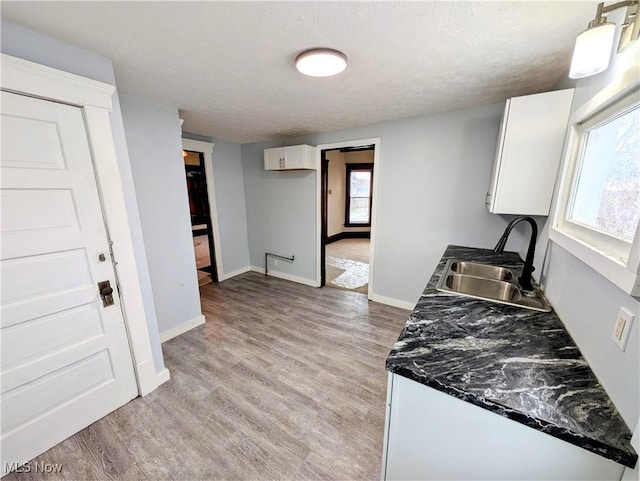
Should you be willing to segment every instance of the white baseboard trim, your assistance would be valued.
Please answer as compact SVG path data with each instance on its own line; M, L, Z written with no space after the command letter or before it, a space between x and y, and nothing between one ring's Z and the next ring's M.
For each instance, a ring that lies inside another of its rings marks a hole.
M411 303L388 297L382 296L373 293L369 295L369 300L383 304L404 309L411 310L415 308L416 303Z
M156 378L157 386L159 386L164 383L170 380L170 374L169 370L165 367L161 371L156 373Z
M248 266L228 273L224 273L221 279L219 280L223 281L239 275L248 272L252 270L250 266Z
M312 287L318 287L316 281L312 279L303 278L298 276L288 274L273 270L270 269L268 272L268 276L274 277L298 283ZM250 270L259 273L264 274L264 267L251 266Z
M205 316L201 314L197 317L165 331L160 333L160 338L161 344L190 330L195 327L205 323L206 321Z
M141 396L145 396L157 388L157 379L154 364L152 359L148 359L136 365L136 379L138 387L138 394Z
M155 390L159 386L170 379L170 375L169 370L165 367L159 372L155 372L152 360L150 359L137 366L138 378L137 377L138 387L138 392L140 396L145 396ZM140 376L141 372L145 375Z

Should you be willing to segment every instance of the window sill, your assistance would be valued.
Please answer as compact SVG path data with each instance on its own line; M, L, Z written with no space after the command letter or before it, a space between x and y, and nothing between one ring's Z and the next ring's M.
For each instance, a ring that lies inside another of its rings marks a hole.
M626 293L634 297L640 297L640 276L638 269L637 261L632 260L626 265L602 252L597 250L592 246L553 227L549 231L549 239L563 248L594 270L603 276Z
M371 227L371 224L369 223L367 224L344 224L344 227L347 228L364 228Z

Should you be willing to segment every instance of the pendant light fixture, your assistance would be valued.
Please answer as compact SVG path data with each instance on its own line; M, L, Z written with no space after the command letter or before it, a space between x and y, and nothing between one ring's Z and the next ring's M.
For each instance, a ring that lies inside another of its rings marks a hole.
M314 48L302 52L296 57L295 62L297 70L305 75L313 77L328 77L336 75L344 71L347 66L347 59L346 55L339 51L327 48Z
M637 20L638 6L638 0L630 0L621 2L605 7L603 2L598 5L595 18L588 24L588 28L577 37L570 68L569 77L575 79L591 76L606 70L609 65L613 45L615 38L616 25L608 21L604 14L620 8L627 7L627 15L622 26L620 42L618 48L618 53L638 38L638 32L640 24Z

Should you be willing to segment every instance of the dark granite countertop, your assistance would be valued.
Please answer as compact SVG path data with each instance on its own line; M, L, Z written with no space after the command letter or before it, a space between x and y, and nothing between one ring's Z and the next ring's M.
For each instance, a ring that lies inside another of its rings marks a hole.
M499 255L490 250L449 245L386 361L387 370L481 407L630 467L634 467L638 457L630 444L631 433L604 389L598 381L555 312L540 312L437 291L435 287L448 259L452 258L510 267L520 269L524 263L516 253L508 252Z

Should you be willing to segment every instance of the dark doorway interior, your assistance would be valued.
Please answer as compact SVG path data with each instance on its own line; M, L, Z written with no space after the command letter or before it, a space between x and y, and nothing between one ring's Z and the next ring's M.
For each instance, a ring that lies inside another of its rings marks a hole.
M203 152L184 151L185 172L188 191L191 220L192 234L194 241L194 249L198 274L199 284L203 285L210 282L219 282L215 257L215 247L213 239L213 225L211 219Z

